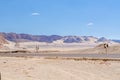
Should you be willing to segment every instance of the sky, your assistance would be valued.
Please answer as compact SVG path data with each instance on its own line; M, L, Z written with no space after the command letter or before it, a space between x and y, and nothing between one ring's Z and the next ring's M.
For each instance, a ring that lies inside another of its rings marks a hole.
M120 0L0 0L0 32L7 32L7 33L11 32L20 33L24 33L36 35L59 35L63 36L68 35L87 36L104 37L111 39L120 39Z

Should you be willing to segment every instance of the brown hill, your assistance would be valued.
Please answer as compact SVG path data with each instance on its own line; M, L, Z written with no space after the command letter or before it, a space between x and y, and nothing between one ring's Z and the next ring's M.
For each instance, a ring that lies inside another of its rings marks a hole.
M4 44L8 44L7 40L1 35L0 36L0 49L3 45Z
M0 36L0 44L8 44L7 40L1 35Z

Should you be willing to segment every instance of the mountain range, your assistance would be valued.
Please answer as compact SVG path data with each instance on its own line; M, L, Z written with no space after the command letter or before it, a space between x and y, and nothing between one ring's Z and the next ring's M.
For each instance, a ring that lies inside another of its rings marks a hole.
M22 42L33 41L44 42L51 43L55 41L61 40L62 41L65 43L75 43L90 42L96 43L100 42L111 41L118 42L118 39L117 41L115 40L110 40L103 37L99 38L92 36L66 36L52 35L49 36L45 35L38 35L24 34L10 33L8 33L0 32L0 36L1 36L10 41L17 42Z

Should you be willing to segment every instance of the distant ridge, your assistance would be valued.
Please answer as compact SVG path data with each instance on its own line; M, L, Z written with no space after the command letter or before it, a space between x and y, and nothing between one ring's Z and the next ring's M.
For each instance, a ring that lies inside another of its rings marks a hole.
M6 39L10 41L17 42L22 42L31 41L46 42L51 43L55 41L60 40L64 42L65 43L74 43L89 42L98 43L99 42L112 41L110 40L109 40L103 37L99 38L92 36L65 36L53 35L49 36L45 35L38 35L24 34L11 33L7 33L1 32L0 35L1 35Z
M120 43L120 40L112 40L112 41Z

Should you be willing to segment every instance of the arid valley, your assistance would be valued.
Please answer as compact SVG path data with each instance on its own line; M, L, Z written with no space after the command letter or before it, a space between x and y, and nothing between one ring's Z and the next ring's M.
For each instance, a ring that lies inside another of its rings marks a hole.
M51 43L43 42L32 41L18 42L14 42L6 40L5 38L1 36L1 40L0 59L0 64L1 64L0 68L1 76L1 80L97 80L119 80L120 78L120 68L119 70L120 64L120 56L119 58L120 50L120 44L116 42L110 41L94 43L94 39L91 39L91 40L87 42L75 43L65 43L61 40L55 41ZM107 49L107 55L106 53L106 49L105 49L103 44L105 43L108 42L109 46ZM107 57L102 57L98 58L96 57L92 57L92 56L97 55L103 55L101 54L109 56ZM114 57L108 57L111 55L115 55L118 54L118 56ZM90 54L87 56L90 56L89 58L83 56L85 54ZM82 54L82 56L79 56L75 57L76 54ZM39 49L36 49L36 46L39 46ZM64 57L64 54L69 56L67 58L65 55ZM69 55L72 54L71 58ZM41 55L43 56L38 56ZM59 56L62 55L63 55L63 56Z

